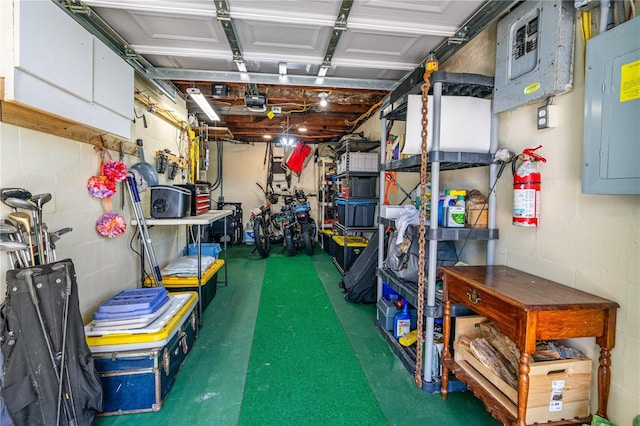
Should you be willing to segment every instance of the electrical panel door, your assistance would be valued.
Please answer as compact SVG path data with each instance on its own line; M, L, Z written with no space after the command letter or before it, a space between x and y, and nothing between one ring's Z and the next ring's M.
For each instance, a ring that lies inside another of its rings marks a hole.
M582 188L582 193L611 194L640 194L640 43L640 17L635 18L597 36L587 42L585 89L585 110Z
M493 108L495 113L510 110L520 106L543 100L551 96L567 92L573 88L572 68L574 37L574 6L572 1L555 0L525 1L499 22L497 30L496 67Z

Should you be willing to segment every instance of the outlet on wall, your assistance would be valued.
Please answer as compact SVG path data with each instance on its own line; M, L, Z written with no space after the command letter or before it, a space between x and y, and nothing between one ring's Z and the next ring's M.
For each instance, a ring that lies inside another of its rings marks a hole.
M557 127L557 107L554 105L545 105L537 108L537 129L541 129Z

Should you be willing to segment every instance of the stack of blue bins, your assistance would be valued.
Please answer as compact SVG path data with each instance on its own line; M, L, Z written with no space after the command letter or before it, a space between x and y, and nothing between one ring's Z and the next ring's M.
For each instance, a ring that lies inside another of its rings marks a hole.
M119 322L131 328L132 322L136 322L136 319L145 318L147 323L153 320L154 314L160 312L162 307L169 301L168 291L162 287L155 287L153 288L131 289L122 291L101 304L93 315L93 326L99 328L101 324L107 324L111 327L116 326Z

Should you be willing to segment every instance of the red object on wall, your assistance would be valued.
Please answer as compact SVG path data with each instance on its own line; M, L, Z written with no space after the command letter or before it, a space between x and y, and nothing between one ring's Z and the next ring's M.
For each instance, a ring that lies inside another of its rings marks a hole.
M287 168L297 175L299 176L302 170L306 165L310 157L312 149L301 141L299 141L291 153L288 157L285 164Z

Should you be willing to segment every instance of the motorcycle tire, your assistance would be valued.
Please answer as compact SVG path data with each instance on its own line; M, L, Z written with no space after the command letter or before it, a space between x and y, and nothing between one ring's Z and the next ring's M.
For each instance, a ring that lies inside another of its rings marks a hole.
M308 223L303 223L301 232L303 237L306 254L309 256L312 256L314 251L313 242L311 236L311 231Z
M261 257L264 258L268 257L270 252L270 239L266 231L264 220L262 217L256 217L254 220L254 235L256 248Z
M296 254L296 249L294 241L293 236L290 229L288 227L284 229L284 239L285 245L290 256L295 256Z

